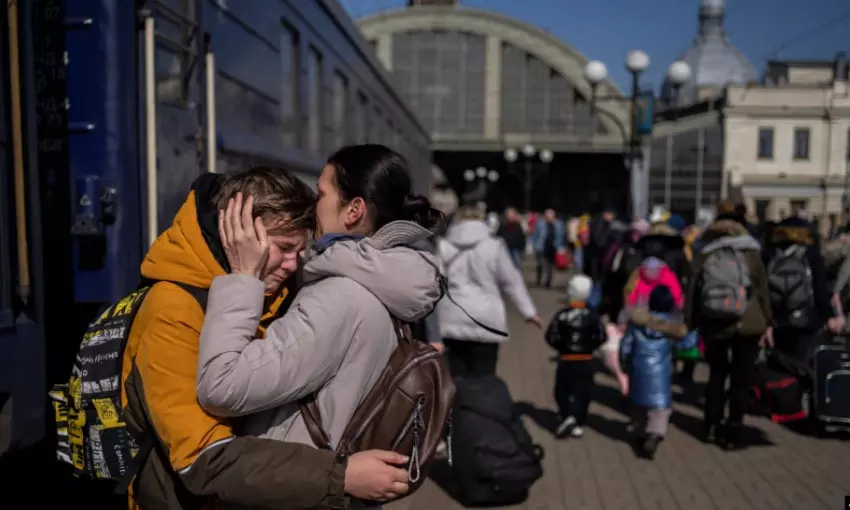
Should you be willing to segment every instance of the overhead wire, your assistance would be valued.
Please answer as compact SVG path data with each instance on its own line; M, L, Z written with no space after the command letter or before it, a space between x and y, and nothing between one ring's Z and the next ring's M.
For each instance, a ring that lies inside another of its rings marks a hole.
M786 39L778 44L774 45L770 50L761 56L759 60L761 61L776 57L779 53L792 47L804 41L817 33L841 24L850 21L850 10L849 10L830 18L813 27Z

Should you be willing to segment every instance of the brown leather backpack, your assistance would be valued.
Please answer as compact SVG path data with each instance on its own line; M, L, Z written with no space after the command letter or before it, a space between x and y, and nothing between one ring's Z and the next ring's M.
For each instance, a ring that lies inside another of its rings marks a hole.
M336 449L337 453L347 455L366 450L377 449L397 452L410 458L408 469L410 494L420 487L425 479L438 444L446 437L451 460L451 409L456 389L443 355L428 344L413 339L409 326L393 318L399 344L391 356L387 366L373 387L355 410ZM332 449L329 437L323 426L315 394L300 401L300 409L311 438L319 448Z

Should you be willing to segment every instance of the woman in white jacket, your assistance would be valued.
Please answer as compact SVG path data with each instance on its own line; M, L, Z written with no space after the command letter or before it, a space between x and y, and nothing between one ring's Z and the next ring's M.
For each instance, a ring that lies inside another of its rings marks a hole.
M529 295L522 275L512 262L509 252L502 239L492 236L480 210L467 208L459 211L453 224L438 244L438 256L442 266L441 270L448 280L448 294L437 306L441 333L447 352L451 371L454 376L478 376L495 374L499 343L508 339L504 334L507 324L503 294L507 295L526 321L542 328L543 324Z

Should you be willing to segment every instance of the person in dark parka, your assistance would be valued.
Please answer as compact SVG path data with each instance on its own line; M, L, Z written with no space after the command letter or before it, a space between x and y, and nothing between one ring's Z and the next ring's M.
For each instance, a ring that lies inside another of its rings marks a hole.
M805 258L811 273L811 283L813 294L811 316L804 326L793 326L786 324L781 310L773 310L777 323L773 336L775 348L804 363L810 359L821 336L820 332L825 324L834 332L840 330L842 320L840 314L832 307L830 286L827 280L826 270L819 239L810 222L798 216L792 216L782 221L774 227L767 240L763 254L765 264L769 269L771 261L783 251L794 245L805 246Z

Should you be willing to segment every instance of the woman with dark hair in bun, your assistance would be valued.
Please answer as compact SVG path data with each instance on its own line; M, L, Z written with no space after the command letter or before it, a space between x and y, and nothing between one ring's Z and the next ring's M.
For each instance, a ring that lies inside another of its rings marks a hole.
M270 323L264 339L254 339L264 299L262 280L268 246L263 225L251 219L251 204L231 203L220 215L219 228L232 273L214 279L210 290L205 321L201 337L197 386L199 403L210 413L221 416L247 416L246 433L274 439L314 444L297 406L300 398L315 394L332 446L336 447L354 411L384 370L398 341L391 317L414 323L431 313L442 294L435 257L410 246L431 236L445 224L444 217L423 197L411 195L411 178L404 158L381 144L344 147L329 158L318 182L315 241L303 265L303 285L286 314ZM384 500L407 491L407 479L399 477L393 494L374 495L376 500Z

